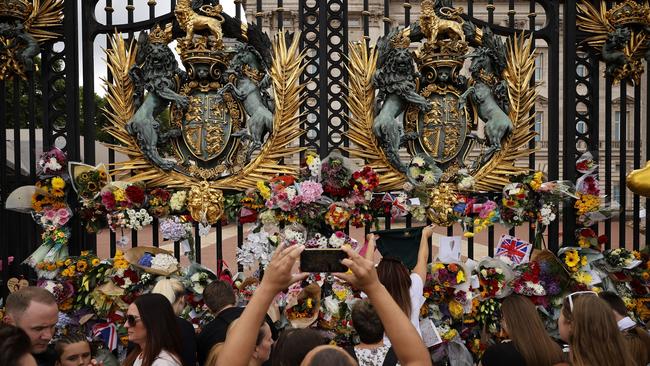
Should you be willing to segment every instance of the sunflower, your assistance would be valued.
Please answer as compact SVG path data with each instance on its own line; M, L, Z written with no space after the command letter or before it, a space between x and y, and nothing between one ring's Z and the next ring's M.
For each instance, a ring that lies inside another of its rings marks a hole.
M101 171L100 169L99 174L100 179L105 180L106 180L107 176L106 172L102 170Z
M95 259L92 259L91 263L93 267L95 267L99 265L101 261L97 258L93 258Z
M575 250L570 250L566 252L565 261L566 265L570 268L573 268L577 266L580 261L580 257L577 251Z
M88 191L92 192L96 192L98 189L98 187L96 183L91 181L87 183L86 188Z
M59 197L59 198L64 196L65 194L65 193L62 189L56 188L52 189L52 192L51 192L54 197Z
M79 272L85 272L85 271L87 268L87 262L83 260L79 260L77 263L77 268Z
M86 181L90 179L88 172L84 172L80 174L78 178L79 181Z

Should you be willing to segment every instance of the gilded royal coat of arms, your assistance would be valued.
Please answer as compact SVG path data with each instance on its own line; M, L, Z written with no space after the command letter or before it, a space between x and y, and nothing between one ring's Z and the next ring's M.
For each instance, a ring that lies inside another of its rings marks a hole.
M302 56L297 51L297 36L289 46L282 31L273 42L256 27L227 16L220 5L204 5L201 1L178 0L175 9L176 22L184 34L176 39L176 50L182 62L182 69L168 43L173 41L172 24L158 25L149 32L142 32L136 44L127 45L120 35L115 35L111 48L106 51L113 81L107 84L109 106L106 111L112 124L107 130L120 143L112 147L128 156L128 161L117 163L112 173L124 180L143 182L152 187L159 186L189 188L188 207L194 219L204 223L216 223L223 213L224 191L241 190L254 187L258 180L270 175L295 173L295 168L278 165L278 161L302 150L289 144L302 134L298 112L300 86L297 81L302 69ZM160 116L169 109L170 123L167 127Z
M365 42L351 44L349 105L351 112L349 137L354 144L349 150L351 156L363 159L379 173L382 188L386 190L401 189L405 182L447 192L464 176L471 176L477 182L470 189L480 191L498 191L509 182L509 177L527 172L528 168L515 165L516 160L531 153L528 144L534 136L531 113L537 92L530 82L534 69L534 51L531 40L515 36L504 42L487 27L480 29L462 17L462 8L454 8L450 1L422 0L419 20L405 29L393 29L370 49ZM414 176L413 171L422 173L421 166L426 166L425 176ZM420 45L414 52L410 46L417 41Z

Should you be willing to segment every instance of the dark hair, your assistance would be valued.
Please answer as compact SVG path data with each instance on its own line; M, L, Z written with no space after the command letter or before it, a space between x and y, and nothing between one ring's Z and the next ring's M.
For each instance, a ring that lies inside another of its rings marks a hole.
M308 352L317 347L326 343L326 338L321 335L318 331L308 328L303 329L288 329L282 332L275 344L272 356L272 366L299 366Z
M208 285L204 290L203 295L204 302L213 313L218 313L226 306L235 304L236 300L235 294L230 284L221 280L215 280Z
M53 294L44 288L30 286L20 289L20 290L10 294L7 298L6 305L6 313L15 316L20 316L30 305L32 301L35 302L48 305L57 305L56 299Z
M67 334L56 340L54 347L58 359L60 359L64 351L65 346L76 343L81 342L87 342L90 349L90 343L84 335L78 332L73 332L68 334Z
M509 337L514 345L526 362L527 365L551 365L563 362L563 354L561 349L558 344L551 339L546 330L532 301L525 297L520 295L510 295L504 299L501 308L501 312L506 328Z
M143 359L142 366L150 366L163 350L167 351L171 354L178 360L180 360L181 348L180 330L172 306L167 298L160 294L150 294L142 295L136 298L133 303L137 307L141 320L147 331L146 349L142 351L137 344L125 360L125 365L132 365L140 352L143 351Z
M379 343L383 338L384 328L378 315L371 304L365 300L359 300L353 305L351 314L352 320L352 324L358 335L362 343L369 344Z
M412 309L412 306L410 296L410 290L411 282L410 273L407 267L398 259L387 257L383 257L377 267L377 272L379 280L385 287L395 301L407 316L410 318Z
M30 353L31 345L30 337L20 328L10 325L6 325L0 324L0 365L9 366L19 366L22 357Z
M624 302L616 293L609 291L605 291L598 294L599 297L603 300L617 313L621 316L626 317L628 312Z
M358 365L349 353L338 347L333 346L318 350L313 356L307 366L354 366Z

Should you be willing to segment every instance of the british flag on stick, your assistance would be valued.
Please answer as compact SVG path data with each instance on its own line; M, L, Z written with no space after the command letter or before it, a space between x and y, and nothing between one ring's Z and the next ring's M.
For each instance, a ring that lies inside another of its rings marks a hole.
M506 257L510 259L514 264L519 264L528 262L532 246L531 244L524 241L518 238L508 235L502 235L495 253L495 257Z

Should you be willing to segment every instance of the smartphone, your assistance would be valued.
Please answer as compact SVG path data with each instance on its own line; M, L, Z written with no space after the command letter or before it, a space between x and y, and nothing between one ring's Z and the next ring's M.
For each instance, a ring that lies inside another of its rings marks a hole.
M341 249L329 249L306 249L301 253L300 262L300 270L303 272L328 272L332 273L339 272L347 272L348 268L340 262L341 260L347 258L347 254Z

